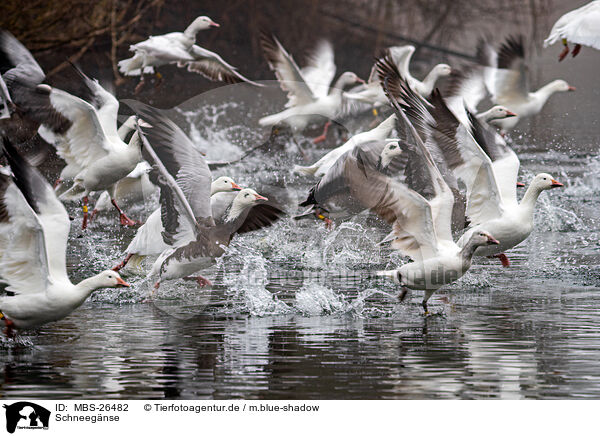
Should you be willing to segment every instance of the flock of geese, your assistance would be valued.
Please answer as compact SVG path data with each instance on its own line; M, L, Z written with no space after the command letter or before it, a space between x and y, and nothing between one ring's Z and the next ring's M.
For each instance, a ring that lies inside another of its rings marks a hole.
M163 282L182 278L196 281L199 287L212 285L201 273L223 255L234 235L262 229L285 217L284 207L226 176L213 179L206 156L164 112L134 100L122 100L134 114L118 127L119 100L72 64L73 78L69 92L47 84L45 73L28 50L8 31L0 31L0 127L5 165L0 170L0 278L6 285L0 308L9 336L15 328L32 328L68 316L98 288L131 286L117 272L148 256L156 258L147 274L153 284L152 299ZM412 46L390 47L376 62L366 83L352 72L343 72L335 82L336 68L331 43L320 42L302 69L274 35L262 32L260 40L267 62L289 100L282 111L259 119L260 126L286 127L296 133L325 119L332 121L365 109L372 111L379 123L356 134L309 166L294 166L293 173L316 179L295 219L315 217L328 225L369 210L392 228L382 241L411 259L397 269L373 273L390 279L400 286L400 301L410 289L425 290L422 306L427 314L427 301L436 290L466 274L475 256L497 257L506 268L510 266L506 252L523 241L533 232L535 201L543 191L564 186L546 172L535 176L518 202L519 159L504 137L521 119L538 113L552 94L575 89L563 80L555 80L537 90L529 89L523 38L510 36L497 47L483 38L478 45L476 64L459 68L439 63L421 81L410 73ZM211 80L260 87L265 85L249 80L218 55L195 44L197 31L220 26L204 15L194 20L184 31L155 36L131 46L133 56L118 63L122 74L141 76L136 92L144 85L144 77L163 65L176 64ZM84 230L99 211L115 208L122 226L139 226L119 265L73 285L67 274L66 259L71 219L62 202L80 202ZM600 1L595 1L560 18L544 44L562 40L568 53L567 42L574 43L573 57L584 44L600 49ZM66 164L53 186L35 169L40 160L35 154L26 156L22 145L39 136L52 145ZM159 191L159 205L143 225L128 217L119 205L127 197L142 201L145 192ZM92 193L98 194L93 212L87 211ZM435 85L444 76L448 85L441 92ZM328 121L316 144L327 136Z

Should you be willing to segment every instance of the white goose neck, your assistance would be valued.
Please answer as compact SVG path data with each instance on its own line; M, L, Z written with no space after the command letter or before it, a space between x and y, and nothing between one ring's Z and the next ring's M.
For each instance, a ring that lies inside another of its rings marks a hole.
M248 206L249 205L245 204L236 197L232 203L229 211L225 220L225 222L231 222L238 218L245 210Z
M536 186L532 184L528 188L521 201L519 206L528 216L533 217L534 208L536 203L539 196L543 190Z
M560 84L554 81L547 84L534 93L534 97L538 102L542 107L550 96L556 92L558 92Z
M429 72L422 82L423 87L421 91L423 94L427 95L431 94L436 83L441 74L439 70L436 66Z
M81 281L75 286L76 292L78 292L82 300L84 300L95 290L104 286L102 284L100 281L100 277L101 276L98 275L85 279Z

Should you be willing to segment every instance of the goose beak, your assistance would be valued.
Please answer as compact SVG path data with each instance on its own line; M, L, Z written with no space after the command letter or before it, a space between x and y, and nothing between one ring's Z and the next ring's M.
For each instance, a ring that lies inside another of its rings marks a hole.
M556 188L565 186L563 184L553 179L551 184L551 188Z
M208 24L212 27L217 27L217 28L221 26L217 23L213 21L212 21Z
M123 278L118 277L117 279L117 283L116 287L130 287L130 284L129 284L122 279Z
M255 197L256 200L259 201L268 201L268 198L265 197L258 194L256 194Z
M509 117L513 117L517 116L517 114L513 112L509 111L506 111L506 115L507 119Z
M490 235L488 235L488 239L487 244L490 245L498 245L501 243L496 239L494 238Z
M241 191L243 188L239 186L239 185L234 182L232 182L232 190L237 191Z
M356 79L357 84L358 83L366 84L366 81L358 77Z
M569 91L571 92L576 90L576 88L572 86L568 86L568 91Z
M521 182L516 182L516 186L517 188L521 188L525 187L525 183Z

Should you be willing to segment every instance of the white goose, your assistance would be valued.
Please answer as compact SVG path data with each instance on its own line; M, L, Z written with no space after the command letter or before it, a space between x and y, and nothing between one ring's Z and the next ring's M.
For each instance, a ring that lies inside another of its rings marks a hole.
M161 208L159 207L151 214L143 225L137 230L136 234L125 251L127 257L112 270L119 271L133 259L133 263L139 263L143 257L147 256L158 255L170 247L160 236L164 230L161 218ZM242 188L229 177L222 176L213 181L212 180L210 193L211 197L211 208L215 219L221 218L229 203L231 203L231 199L227 197L222 197L218 194L242 190Z
M582 45L589 46L594 48L600 51L600 0L595 0L579 8L565 14L559 18L552 28L548 37L544 42L544 47L551 45L560 40L565 47L558 57L560 62L568 55L569 51L568 43L574 43L575 47L572 51L572 56L575 57L581 49Z
M308 65L301 70L297 65L292 57L274 36L261 33L261 44L266 58L272 71L274 71L282 90L288 92L287 109L279 113L263 117L259 121L260 126L269 126L284 123L297 130L302 130L311 122L322 117L333 120L342 110L343 89L347 86L358 82L365 83L352 72L344 72L331 87L331 83L335 75L336 69L332 47L327 41L321 41L310 58ZM322 136L315 138L315 143L324 140L330 123L328 120Z
M420 104L415 98L410 98L410 89L404 88L404 93L400 93L401 100L410 103L410 110L417 126L432 132L426 136L436 139L427 143L428 147L434 147L433 154L443 156L449 169L453 171L456 177L464 183L467 191L466 214L471 225L457 243L461 247L467 246L471 237L484 229L492 234L501 242L497 245L477 248L475 255L498 257L504 266L510 265L508 259L503 252L515 246L527 238L533 229L533 214L536 201L542 191L564 186L545 173L538 174L531 183L520 203L518 203L516 192L519 161L516 155L495 131L481 123L476 117L469 113L470 127L463 125L446 105L439 92L434 92L430 98L431 105ZM397 79L390 74L390 81Z
M307 175L311 175L318 178L324 176L330 168L334 165L338 158L355 147L373 141L383 141L391 135L396 123L395 115L392 115L377 126L369 131L359 133L355 135L342 145L329 152L311 166L294 166L293 171L297 173L302 173Z
M538 114L542 109L550 96L557 92L573 91L576 89L563 80L555 80L551 82L534 92L530 92L524 56L524 49L522 37L514 38L510 37L502 44L497 56L497 62L489 69L487 84L495 104L501 105L518 115L513 117L495 121L494 124L499 126L504 131L512 130L521 119Z
M226 62L217 54L195 44L196 35L199 31L208 29L212 27L219 27L219 25L206 16L199 16L182 32L174 32L157 36L151 36L146 40L131 46L129 50L135 52L134 57L123 60L118 63L120 71L127 76L141 76L140 82L136 88L136 93L144 86L144 73L154 73L154 68L164 65L176 63L178 67L187 67L188 71L198 73L210 80L231 83L247 82L257 86L262 86L241 75L236 68Z
M450 75L452 71L451 67L446 64L437 64L433 68L421 82L410 74L410 63L412 56L415 51L415 47L410 45L391 47L386 50L386 56L390 57L398 69L402 77L405 78L412 89L424 97L428 97L433 90L437 81L442 77ZM388 104L388 100L383 91L376 69L376 65L374 65L371 71L367 84L357 90L344 93L346 98L360 101L371 104L377 107Z
M154 289L155 293L162 281L184 277L196 280L200 286L210 285L210 281L199 275L188 277L214 262L215 258L221 256L235 233L246 232L269 226L283 215L283 210L268 204L256 204L268 200L251 189L247 188L240 191L234 200L223 223L216 223L212 215L210 199L211 173L205 158L178 126L157 110L138 102L127 102L144 121L152 126L141 135L144 153L157 172L155 179L160 188L161 216L162 225L164 229L161 236L169 248L160 255L153 265L150 277L158 276Z
M114 198L117 204L129 204L143 201L147 198L153 195L157 188L150 180L148 174L151 169L150 165L146 162L142 161L124 178L120 180L115 184L114 191ZM111 197L109 191L105 191L98 197L88 221L91 223L97 214L111 210L113 206ZM117 132L120 139L124 141L136 135L135 131L136 120L136 116L130 116L119 128Z
M405 297L408 289L425 290L422 305L427 315L427 301L436 290L459 279L470 267L474 251L479 247L499 243L488 233L483 231L473 234L466 245L461 247L454 242L451 229L451 224L455 199L427 149L395 99L391 96L391 101L408 141L415 147L422 165L427 169L420 176L426 178L430 187L429 200L400 181L390 178L369 165L357 165L356 170L347 172L351 175L349 187L352 196L392 225L395 238L391 245L413 260L397 269L378 272L378 275L389 278L402 287L401 300ZM357 163L364 162L361 158Z
M109 191L112 203L119 213L121 225L131 226L138 224L126 216L114 199L114 190L117 182L131 173L142 159L138 135L134 133L128 145L122 141L117 132L117 115L119 104L115 97L100 86L97 81L90 79L79 71L83 83L89 88L94 99L101 102L96 106L80 98L48 85L38 85L37 91L48 95L52 108L66 118L71 123L66 131L59 126L43 124L39 132L49 142L54 143L58 153L68 164L61 174L62 179L67 171L73 179L73 184L70 189L60 195L63 200L83 199L83 229L87 228L88 214L88 193L95 191Z
M4 139L4 151L12 171L12 177L6 170L0 174L0 275L7 284L8 295L0 298L0 309L9 333L12 328L31 328L66 317L84 302L94 290L107 287L129 286L115 271L105 271L75 285L71 283L66 271L66 252L70 223L67 212L43 177L23 159L9 142Z

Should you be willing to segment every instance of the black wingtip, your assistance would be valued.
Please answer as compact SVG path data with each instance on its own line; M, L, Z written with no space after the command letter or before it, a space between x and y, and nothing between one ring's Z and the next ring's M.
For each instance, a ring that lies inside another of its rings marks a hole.
M315 204L314 205L318 204L315 198L315 187L312 187L309 192L307 198L307 199L300 203L299 202L299 206L304 207L311 205Z
M31 181L32 179L32 172L35 171L31 166L17 150L8 138L4 136L2 142L3 152L11 169L13 176L13 180L25 198L27 202L36 213L40 213L35 200L34 192Z

